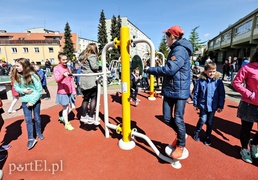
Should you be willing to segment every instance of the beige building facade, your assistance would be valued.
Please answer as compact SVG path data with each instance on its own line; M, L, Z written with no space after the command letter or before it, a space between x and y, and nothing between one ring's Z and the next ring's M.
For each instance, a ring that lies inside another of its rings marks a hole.
M62 52L64 44L64 33L60 33L56 31L52 31L41 28L35 28L26 30L26 32L22 33L11 33L4 31L0 31L0 59L1 59L11 64L13 64L16 59L20 58L24 58L28 59L32 62L38 63L44 65L47 58L53 64L58 64L58 59L57 57L59 52ZM77 53L78 47L78 37L76 33L72 33L72 40L74 44L74 48Z

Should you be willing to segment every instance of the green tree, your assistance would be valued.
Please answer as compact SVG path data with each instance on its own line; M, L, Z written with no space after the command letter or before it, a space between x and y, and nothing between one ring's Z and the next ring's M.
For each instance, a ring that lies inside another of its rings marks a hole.
M100 16L100 18L98 28L98 36L99 50L99 54L101 54L104 47L108 42L107 39L106 22L105 20L106 20L104 12L104 10L102 10Z
M118 29L117 34L117 38L120 39L120 31L122 24L121 26L122 21L120 17L120 15L118 15L117 20L117 31Z
M169 47L167 45L166 41L166 37L165 36L167 35L163 35L161 42L159 46L159 52L163 53L165 57L167 57L169 52Z
M111 28L110 33L111 37L110 41L112 41L116 38L118 38L119 40L120 30L118 20L114 15L111 20ZM120 57L119 48L115 49L117 48L112 48L110 51L110 60L117 59ZM121 27L121 23L120 21L120 25ZM120 20L121 22L121 19Z
M192 30L190 34L189 41L192 43L193 47L193 52L194 50L193 55L194 55L196 51L198 51L199 48L205 45L206 41L202 42L200 38L199 39L199 35L197 31L197 29L200 27L198 26L193 29Z
M71 31L68 21L65 26L64 41L65 39L64 45L65 43L63 50L63 52L67 54L67 58L72 61L75 59L73 59L74 55L74 49L73 45L74 43L72 41L71 36L72 38Z

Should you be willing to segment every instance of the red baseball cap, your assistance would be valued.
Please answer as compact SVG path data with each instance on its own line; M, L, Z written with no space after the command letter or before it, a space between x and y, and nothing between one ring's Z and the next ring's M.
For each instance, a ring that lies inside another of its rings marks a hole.
M164 30L163 33L169 33L176 37L179 37L183 35L184 33L183 29L179 26L175 25L177 26L173 26L168 29L169 30Z

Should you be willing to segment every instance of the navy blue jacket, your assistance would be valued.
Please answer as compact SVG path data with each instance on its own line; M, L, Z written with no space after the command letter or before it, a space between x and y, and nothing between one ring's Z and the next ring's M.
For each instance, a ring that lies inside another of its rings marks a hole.
M148 68L147 72L156 76L163 76L162 91L162 95L166 97L178 99L188 99L190 94L191 74L190 55L192 54L193 50L192 44L187 40L185 39L179 39L179 40L173 43L170 48L171 50L167 58L167 60L164 66L156 67L152 67Z

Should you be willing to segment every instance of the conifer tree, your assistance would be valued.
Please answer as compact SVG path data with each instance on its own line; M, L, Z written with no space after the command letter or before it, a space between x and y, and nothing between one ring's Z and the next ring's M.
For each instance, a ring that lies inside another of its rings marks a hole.
M100 16L100 18L98 28L98 36L99 50L99 54L102 54L102 51L105 45L108 43L107 38L106 23L106 21L104 20L106 20L104 12L104 10L102 10Z
M112 41L116 38L119 39L120 29L118 25L118 19L113 15L112 19L111 20L111 28L110 33L111 37L110 41ZM117 60L120 56L119 51L119 47L118 49L114 48L113 47L110 51L110 60ZM121 22L120 25L121 27Z
M122 24L121 25L122 21L120 17L120 15L118 15L117 20L117 31L118 29L117 34L117 38L120 39L120 31Z
M201 38L200 40L199 35L197 31L197 29L200 27L198 26L193 29L192 30L189 37L189 41L192 43L193 47L193 56L197 50L198 51L199 48L205 45L206 41L205 42L201 42Z
M165 57L167 57L169 52L169 48L166 43L166 37L165 36L167 35L163 35L161 42L159 46L159 52L163 53Z
M74 49L73 45L74 43L72 41L71 36L72 38L71 31L68 21L65 26L64 38L65 42L64 40L64 46L63 51L66 55L67 53L67 56L68 60L69 60L73 61L74 59Z

